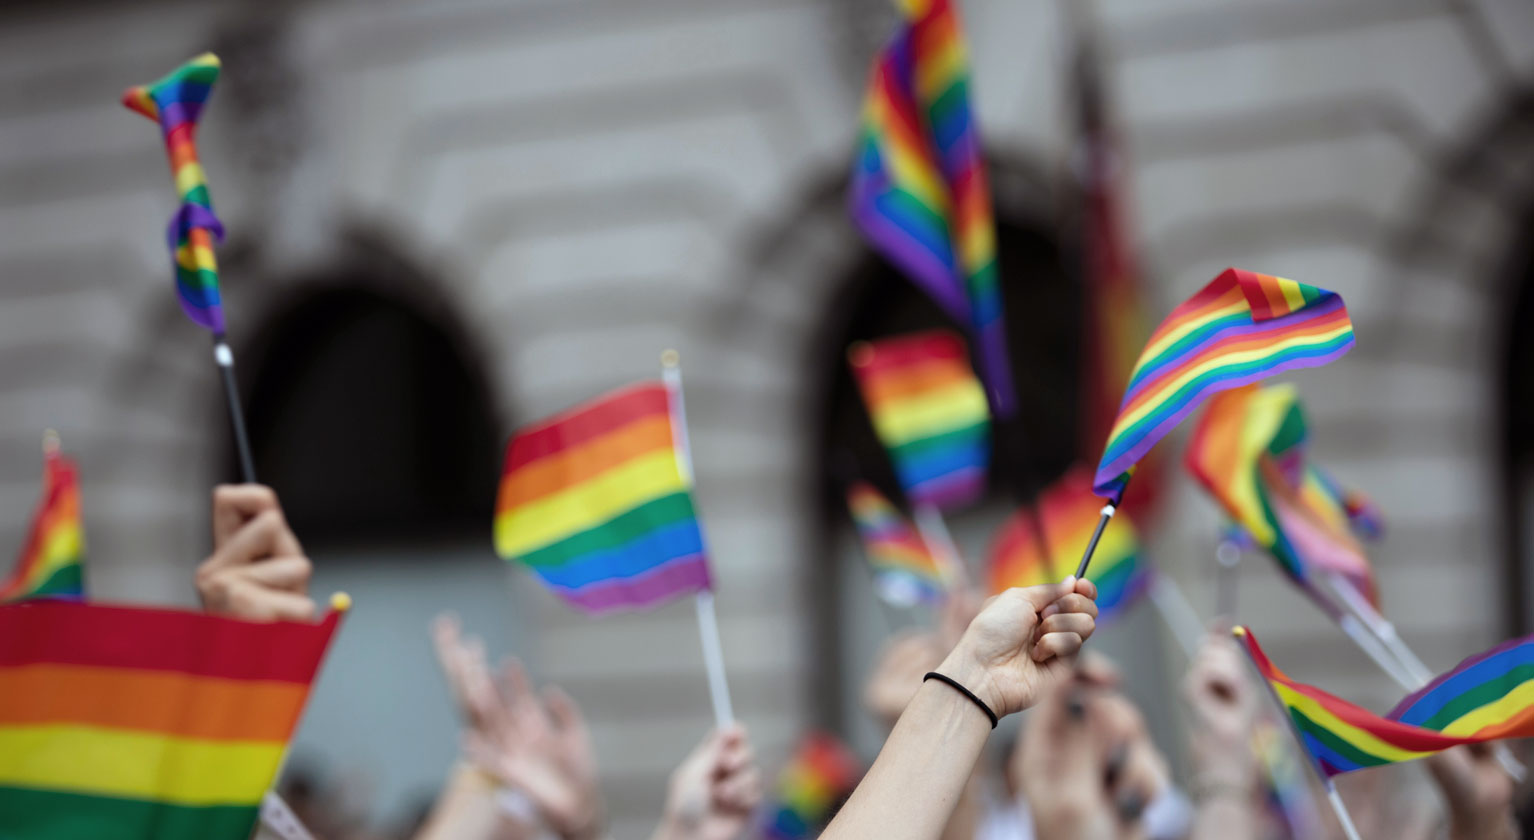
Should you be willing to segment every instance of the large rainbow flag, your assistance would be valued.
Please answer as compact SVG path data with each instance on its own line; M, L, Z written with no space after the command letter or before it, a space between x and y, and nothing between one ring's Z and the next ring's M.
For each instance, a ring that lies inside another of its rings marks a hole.
M691 496L691 481L683 470L678 441L683 439L667 387L658 381L633 385L519 431L508 445L494 523L495 549L504 560L520 560L560 596L581 609L593 612L650 605L678 595L711 588L710 574L702 535Z
M1377 587L1368 558L1353 533L1375 534L1381 526L1378 513L1362 494L1347 491L1305 458L1308 436L1303 409L1293 384L1250 385L1220 393L1211 399L1195 427L1184 457L1187 468L1254 543L1268 551L1295 582L1308 589L1315 571L1335 572L1347 578L1371 603L1377 602Z
M128 89L122 96L124 106L160 124L180 204L167 233L179 299L188 318L218 335L224 334L225 324L220 300L217 263L212 247L224 238L224 229L213 210L204 171L198 159L195 137L199 117L220 72L220 60L210 52L193 58L157 82Z
M111 840L244 840L250 836L262 797L272 784L340 615L336 610L319 623L252 623L190 611L123 607L47 599L0 607L0 837ZM335 606L343 611L347 603L339 596Z
M942 569L937 558L915 528L895 506L873 486L859 481L848 489L848 505L881 598L896 606L905 607L938 600L946 590Z
M1117 503L1135 465L1150 449L1209 396L1289 370L1323 365L1345 354L1354 344L1352 324L1340 295L1287 279L1230 268L1178 307L1156 328L1137 361L1093 481L1095 493Z
M11 577L0 586L0 603L45 597L79 597L83 595L83 577L84 539L81 518L79 478L75 464L55 449L49 449L45 456L42 494L19 559Z
M1036 511L1018 510L1003 524L992 546L989 565L989 587L992 594L1010 588L1057 582L1073 571L1076 560L1082 555L1099 519L1101 501L1094 495L1086 468L1078 467L1061 478L1038 497ZM1122 512L1109 522L1099 543L1087 577L1098 586L1099 621L1107 620L1146 592L1154 572L1142 556L1135 526ZM1044 529L1042 541L1035 526L1035 521Z
M976 337L984 376L999 415L1011 416L1016 401L1004 328L994 222L981 143L969 99L968 57L958 14L950 0L899 0L901 25L875 58L864 103L862 135L851 184L850 205L853 218L873 245L956 320L971 327Z
M948 508L969 503L983 494L990 453L990 422L985 395L971 369L963 341L955 334L942 329L853 344L848 356L876 432L887 449L908 499L914 504Z
M1454 746L1510 738L1534 736L1534 636L1514 640L1471 658L1401 702L1387 717L1378 716L1318 689L1292 680L1268 660L1251 631L1238 626L1234 631L1291 720L1306 749L1323 776L1328 777L1350 771L1420 758Z
M779 776L772 798L765 807L761 835L770 840L797 840L817 836L833 815L833 810L849 796L862 776L861 765L850 750L833 736L823 733L812 733L805 737Z

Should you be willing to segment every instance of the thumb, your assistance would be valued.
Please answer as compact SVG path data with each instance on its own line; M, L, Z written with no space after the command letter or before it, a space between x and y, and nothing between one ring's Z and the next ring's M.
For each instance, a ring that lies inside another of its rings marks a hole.
M1035 612L1040 612L1049 605L1075 591L1076 581L1075 576L1069 576L1062 582L1050 584L1042 584L1018 589L1022 596L1033 608Z

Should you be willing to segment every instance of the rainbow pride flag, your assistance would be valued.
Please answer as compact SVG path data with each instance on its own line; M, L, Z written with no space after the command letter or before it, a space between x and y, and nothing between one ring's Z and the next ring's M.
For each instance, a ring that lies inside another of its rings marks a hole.
M946 587L939 562L915 528L895 506L873 486L859 481L848 489L848 505L881 598L895 606L908 607L918 603L930 603L942 597Z
M981 142L969 100L968 56L957 11L949 0L899 0L901 22L896 32L875 58L864 103L862 132L851 184L850 213L871 243L959 323L969 325L977 339L983 374L999 416L1012 416L1016 401L1004 328L994 221Z
M1101 500L1094 495L1086 468L1077 467L1046 489L1037 502L1037 517L1026 509L1014 513L1002 526L992 546L989 565L989 588L993 594L1009 588L1057 582L1073 571L1076 560L1082 556L1099 519ZM1154 572L1142 558L1135 527L1122 511L1109 522L1099 543L1087 576L1098 586L1099 621L1107 620L1147 591ZM1037 532L1035 520L1043 527L1043 540Z
M984 393L970 368L963 340L952 332L936 330L853 344L848 357L877 434L889 452L902 487L913 504L949 508L967 504L983 494L990 453L990 421Z
M1377 602L1377 585L1365 552L1353 532L1379 532L1379 515L1361 494L1345 491L1306 458L1308 431L1296 389L1290 384L1245 386L1215 395L1196 425L1184 458L1189 471L1257 545L1268 551L1295 582L1308 589L1317 570L1343 574L1370 602Z
M220 72L220 60L210 52L193 58L157 82L128 89L121 98L124 106L160 124L180 204L167 233L179 299L185 314L195 322L220 336L225 332L214 246L224 238L224 228L213 212L204 170L198 159L195 137L199 117Z
M1417 759L1454 746L1500 739L1534 736L1534 636L1512 641L1467 660L1420 691L1409 696L1386 717L1378 716L1311 686L1293 681L1268 660L1250 631L1239 626L1233 630L1295 726L1306 750L1326 778L1354 770Z
M494 535L497 553L505 560L519 559L556 593L575 606L591 612L651 605L681 594L710 589L711 582L703 539L691 496L691 482L683 470L678 442L684 434L673 414L673 401L664 383L652 382L631 386L519 431L508 446L496 509Z
M77 598L83 596L83 577L84 539L81 518L79 478L75 464L55 449L50 449L45 455L42 495L36 510L21 554L11 577L0 586L0 603L47 597Z
M803 739L778 778L773 796L765 808L761 836L770 840L796 840L817 836L833 815L833 810L849 796L863 774L860 763L847 747L833 736L823 733L812 733Z
M112 840L244 840L250 836L262 797L272 784L340 615L334 611L319 623L252 623L190 611L121 607L47 599L0 607L0 837Z
M1354 345L1353 328L1340 295L1287 279L1230 268L1178 307L1156 328L1135 365L1093 481L1095 493L1117 503L1135 465L1150 449L1209 396L1289 370L1320 366L1340 357Z

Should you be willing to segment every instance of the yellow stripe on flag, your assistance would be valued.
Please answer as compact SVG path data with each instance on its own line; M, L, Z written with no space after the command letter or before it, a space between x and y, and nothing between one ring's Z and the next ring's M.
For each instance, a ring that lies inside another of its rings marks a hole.
M1285 706L1298 710L1318 726L1332 733L1338 738L1352 745L1355 749L1388 762L1399 762L1412 760L1430 754L1423 752L1412 752L1387 743L1365 730L1347 723L1326 709L1317 701L1279 682L1269 681Z
M0 785L169 802L184 805L252 805L258 802L276 774L285 746L279 742L209 741L126 730L61 725L0 728Z
M872 413L878 435L887 445L896 446L970 425L977 419L987 416L988 406L984 392L975 380L961 380L915 398L878 406Z
M1461 737L1474 735L1488 727L1506 723L1513 720L1534 704L1534 679L1524 682L1498 700L1475 709L1445 726L1442 731L1445 735Z
M674 451L668 449L651 453L623 463L585 482L507 511L495 518L496 551L503 557L520 556L601 524L648 501L686 489Z

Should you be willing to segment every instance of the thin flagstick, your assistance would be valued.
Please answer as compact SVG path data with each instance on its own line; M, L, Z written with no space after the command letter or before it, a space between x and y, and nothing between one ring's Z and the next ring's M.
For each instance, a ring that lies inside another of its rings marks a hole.
M261 824L272 833L283 840L315 840L303 825L285 801L273 790L269 790L263 797L259 811Z
M1361 840L1358 832L1352 821L1350 814L1331 780L1327 780L1325 784L1328 800L1331 805L1348 840Z
M717 726L722 729L734 723L734 717L731 699L725 673L723 657L715 609L713 592L706 590L697 592L695 601L704 658L708 675L710 694Z
M731 725L735 720L725 670L713 592L707 588L696 593L695 603L702 650L707 673L711 699L717 726L721 728ZM679 468L686 486L691 489L695 483L688 438L678 351L668 349L661 354L663 369L663 381L667 389L673 414L674 445L677 451Z
M937 556L949 590L969 585L969 577L967 569L941 513L935 506L920 504L913 509L913 520L921 537Z
M1337 793L1330 777L1324 772L1307 746L1293 719L1271 685L1258 667L1249 647L1243 639L1238 644L1252 666L1258 673L1258 678L1281 718L1284 720L1300 751L1308 759L1307 763L1320 781L1327 793L1328 800L1344 830L1348 840L1360 840L1346 807ZM1237 627L1232 631L1238 638L1245 635L1245 628Z
M1190 660L1196 655L1205 632L1203 623L1175 580L1158 570L1149 588L1149 595L1158 612Z
M252 484L257 481L251 449L247 434L234 371L234 356L222 333L213 335L214 358L220 370L234 437L240 461L242 482Z
M1339 574L1327 575L1327 581L1346 609L1395 657L1410 680L1410 684L1402 684L1409 691L1415 691L1429 684L1435 675L1398 634L1392 622L1385 618L1358 590L1351 581ZM1521 783L1527 775L1526 767L1514 757L1503 742L1492 745L1493 755L1504 770L1515 782Z
M1076 571L1075 576L1078 580L1085 577L1088 568L1104 530L1116 512L1116 506L1111 503L1105 503L1098 522Z

